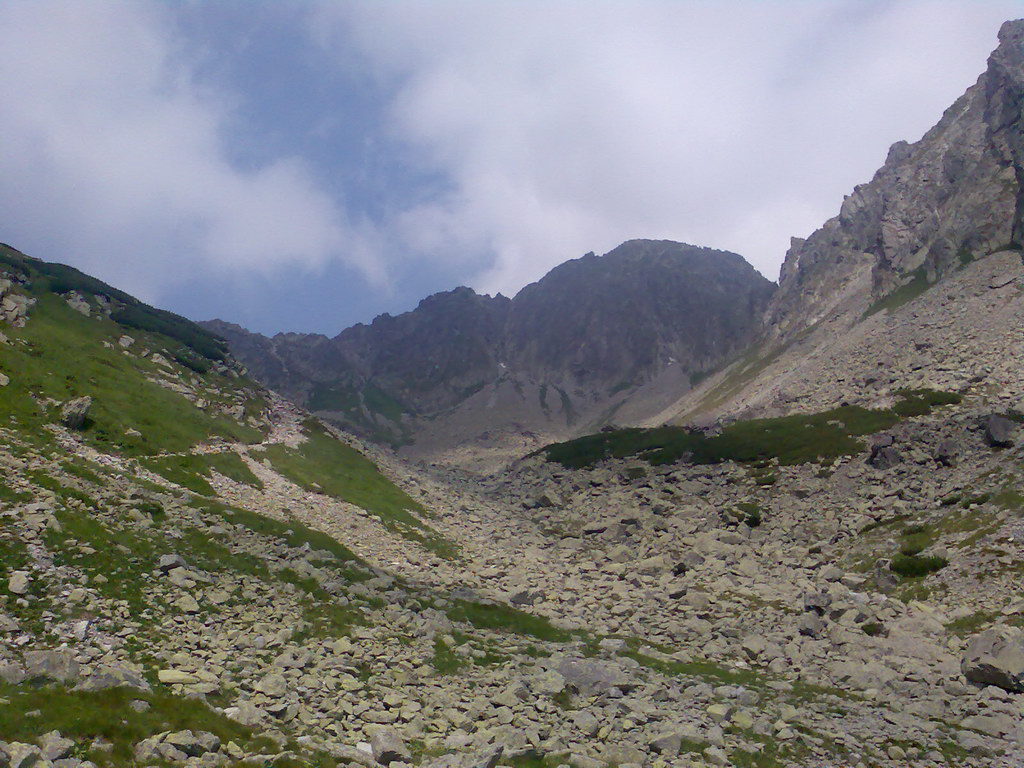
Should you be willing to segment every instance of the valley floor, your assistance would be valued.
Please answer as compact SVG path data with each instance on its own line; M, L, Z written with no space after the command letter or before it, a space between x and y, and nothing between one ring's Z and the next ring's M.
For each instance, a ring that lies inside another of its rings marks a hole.
M208 474L211 493L193 493L136 462L96 452L59 427L60 451L33 445L7 430L0 535L7 584L0 627L0 741L11 765L155 764L436 762L467 767L499 759L516 764L695 766L1016 766L1024 738L1019 694L967 681L960 664L970 637L991 625L1024 626L1020 578L1024 544L1021 449L992 449L984 434L987 399L969 394L963 403L903 421L888 431L900 453L889 467L872 466L863 454L801 465L652 465L630 458L572 471L536 456L484 482L435 467L412 468L365 446L361 447L422 508L420 525L360 507L282 471L281 457L311 439L303 413L276 399L267 411L273 425L264 444L211 443L200 452L236 454L248 471ZM946 564L926 575L893 572L900 558ZM937 461L940 445L955 446L954 459Z

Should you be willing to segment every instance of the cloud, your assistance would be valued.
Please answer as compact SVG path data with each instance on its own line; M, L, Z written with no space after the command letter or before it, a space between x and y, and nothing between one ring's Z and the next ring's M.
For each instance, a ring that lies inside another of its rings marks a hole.
M318 188L309 170L298 157L280 157L258 167L240 168L231 162L230 129L236 96L201 83L198 63L173 35L173 24L157 3L9 0L0 5L0 26L4 31L4 49L0 57L0 103L5 104L0 129L0 208L5 238L33 255L70 262L152 299L170 284L249 273L268 274L279 268L315 270L341 254L372 280L383 280L380 263L374 258L373 229L348 221L339 203Z
M390 227L393 238L427 259L488 259L488 267L473 279L479 289L513 291L558 263L589 250L603 251L630 237L664 237L739 251L773 279L792 236L805 236L838 211L844 193L872 176L893 140L918 138L982 71L1000 22L1022 11L1020 2L829 2L755 3L574 1L485 3L434 1L321 5L315 20L318 41L329 51L342 51L348 67L355 47L391 95L392 139L412 147L416 163L451 180L449 193L406 209Z

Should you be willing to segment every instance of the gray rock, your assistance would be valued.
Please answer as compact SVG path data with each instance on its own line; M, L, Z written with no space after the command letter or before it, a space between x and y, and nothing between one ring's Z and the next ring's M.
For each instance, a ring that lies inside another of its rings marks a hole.
M1007 627L993 627L971 638L962 658L961 670L967 679L976 683L994 685L1011 692L1024 692L1024 630Z
M411 762L412 756L398 732L392 728L382 728L371 736L370 744L374 760L381 765L387 766L394 762L401 762L406 763Z
M212 733L200 731L183 730L166 734L162 742L172 746L191 757L197 757L210 752L216 752L220 747L220 739Z
M119 687L124 687L142 691L150 691L151 687L140 671L121 665L100 665L84 681L77 686L77 690L95 691Z
M61 411L61 423L69 429L78 430L84 426L87 417L92 404L92 399L89 395L70 400L63 405Z
M440 757L425 764L423 768L494 768L504 753L504 749L501 745L497 745L478 752L467 754L451 754Z
M255 687L259 691L268 696L277 698L285 695L288 690L288 684L284 676L278 673L269 673L263 677Z
M636 687L637 683L617 663L593 659L565 658L558 666L557 670L565 680L566 684L575 692L584 696L595 696L616 687L624 692Z
M70 757L76 745L73 740L63 737L59 731L51 731L40 737L39 742L43 757L47 760L53 761Z
M8 764L9 768L30 768L43 759L42 751L35 745L17 742L12 742L7 744L6 749L8 756Z
M26 594L29 590L32 580L30 574L25 571L14 571L8 581L8 589L11 593L19 596Z
M167 554L160 557L157 566L160 571L166 573L176 568L186 568L187 564L183 557L178 554Z
M960 452L960 447L957 441L950 438L948 438L941 441L938 445L935 451L934 456L935 461L941 465L949 467L956 466L958 457Z
M1016 430L1016 426L1014 422L1003 416L995 414L988 417L985 422L985 438L987 443L991 446L997 448L1011 448L1014 444L1014 434Z
M883 434L874 438L871 443L871 450L868 463L878 469L884 470L892 468L902 461L902 456L898 450L894 447L894 439L891 435Z
M2 663L0 666L0 681L13 685L17 685L24 681L27 677L27 673L21 665L14 663Z
M80 667L71 650L64 650L38 651L27 651L24 656L24 663L27 677L66 683L72 682L78 678L80 671Z

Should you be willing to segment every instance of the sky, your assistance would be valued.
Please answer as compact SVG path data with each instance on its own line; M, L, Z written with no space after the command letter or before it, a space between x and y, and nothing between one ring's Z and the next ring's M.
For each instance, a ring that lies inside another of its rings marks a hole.
M431 293L466 284L481 292L512 294L559 263L591 251L603 253L630 238L664 238L738 252L774 281L792 236L804 237L837 212L845 194L872 177L893 141L918 139L983 71L1002 20L1024 17L1024 0L671 0L502 0L355 2L204 0L0 0L0 105L0 239L35 257L70 264L155 304L194 319L222 318L268 334L283 331L334 333L384 312L406 312Z

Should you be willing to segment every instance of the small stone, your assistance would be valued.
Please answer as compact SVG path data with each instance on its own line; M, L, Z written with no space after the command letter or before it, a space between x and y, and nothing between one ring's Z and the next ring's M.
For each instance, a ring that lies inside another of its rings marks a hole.
M193 614L200 613L201 608L193 596L185 594L175 602L175 606L184 613L189 614Z
M8 589L12 594L19 595L23 595L27 593L30 587L31 581L31 577L28 572L22 571L15 571L10 577L8 581Z
M176 684L189 685L196 684L200 681L196 676L180 670L172 669L158 670L158 680L162 683L170 685Z

